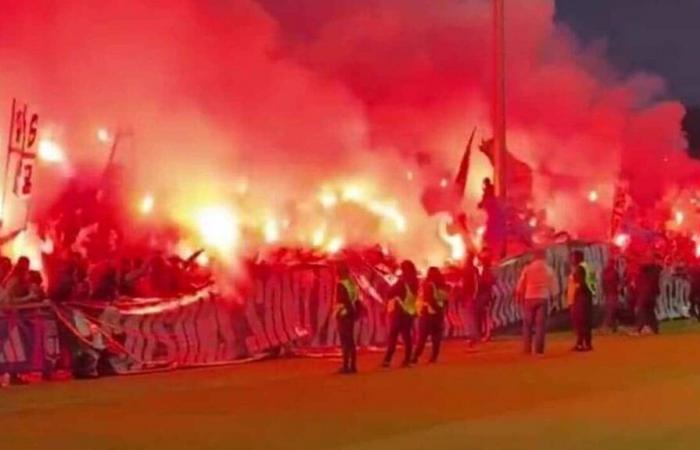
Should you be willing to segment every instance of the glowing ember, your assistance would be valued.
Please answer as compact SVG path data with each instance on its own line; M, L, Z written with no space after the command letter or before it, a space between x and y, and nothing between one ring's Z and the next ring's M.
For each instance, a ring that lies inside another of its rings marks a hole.
M272 243L276 242L280 240L280 231L279 226L277 222L274 218L271 218L266 221L264 228L264 235L266 243Z
M595 190L591 190L588 194L588 200L593 203L597 202L599 199L599 195L597 191Z
M152 194L146 194L140 202L139 207L139 211L144 215L148 215L154 210L155 200Z
M395 206L376 201L372 201L367 204L369 210L376 215L389 220L392 221L397 231L402 233L406 231L407 223L405 218Z
M222 256L227 257L234 256L231 254L237 245L240 236L237 219L231 210L223 206L212 206L200 210L196 215L196 222L198 231L204 244L213 248L220 252Z
M329 242L325 249L326 249L327 252L332 254L336 253L341 250L344 244L344 242L342 238L338 237L333 237Z
M335 206L338 202L338 198L336 194L328 191L324 191L319 195L319 200L321 204L325 209L329 209Z
M455 261L461 261L466 255L466 245L463 238L460 234L449 234L448 228L451 223L451 219L446 219L439 222L438 233L440 237L450 248L450 258Z
M325 240L326 233L326 229L325 225L323 225L316 229L313 233L312 237L311 242L314 247L318 247L322 246Z
M449 182L446 178L442 178L440 182L440 185L442 188L446 188L448 186Z
M536 217L531 217L533 218L530 218L528 223L530 227L534 228L537 227L538 223L538 221Z
M41 250L44 243L38 235L34 226L30 225L27 229L22 231L9 245L10 249L7 256L16 261L20 256L26 256L30 261L30 265L32 269L42 271L43 269L43 259L41 254Z
M97 139L102 143L107 143L109 142L111 138L108 130L104 128L100 128L97 132Z
M42 139L38 145L38 157L43 161L53 163L61 163L65 161L65 155L63 151L59 145L52 140L48 139Z
M364 200L365 196L364 189L358 185L353 184L347 185L343 188L342 193L342 199L345 201L350 201L360 203Z
M628 246L630 242L630 237L628 234L624 233L619 233L613 238L613 242L616 246L620 248L624 248Z
M674 215L674 219L677 225L682 225L684 221L685 217L684 213L681 211L676 211Z

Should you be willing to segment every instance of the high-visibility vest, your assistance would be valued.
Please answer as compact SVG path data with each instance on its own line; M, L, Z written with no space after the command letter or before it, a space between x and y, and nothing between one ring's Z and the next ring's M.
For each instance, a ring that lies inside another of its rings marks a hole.
M356 284L351 278L347 277L338 281L343 286L347 293L351 304L354 308L355 304L359 299L359 292L358 288ZM341 303L337 303L335 307L336 307L336 316L344 316L349 313L348 309L345 305Z
M585 275L585 282L586 286L593 297L595 297L597 283L595 273L589 265L583 262L579 265L584 269ZM570 307L575 302L576 289L578 288L578 284L574 282L574 273L572 272L569 276L568 284L567 289L567 303Z
M586 262L582 262L581 265L585 271L585 281L588 288L593 298L596 296L597 288L597 279L596 274L592 267L589 266Z
M405 290L404 299L399 301L402 308L407 314L412 315L416 315L417 310L416 309L416 294L412 292L408 285L405 283Z

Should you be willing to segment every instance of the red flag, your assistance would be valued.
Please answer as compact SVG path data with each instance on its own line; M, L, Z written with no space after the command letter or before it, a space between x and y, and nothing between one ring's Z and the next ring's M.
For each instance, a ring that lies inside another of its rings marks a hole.
M459 193L462 198L465 191L468 174L471 151L473 141L476 130L476 127L474 127L468 141L455 181L456 189Z

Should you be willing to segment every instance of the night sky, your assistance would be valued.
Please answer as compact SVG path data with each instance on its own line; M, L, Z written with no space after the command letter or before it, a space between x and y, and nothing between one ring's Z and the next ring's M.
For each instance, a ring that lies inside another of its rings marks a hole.
M557 20L567 23L585 42L602 39L607 42L607 56L622 71L645 70L657 73L667 80L670 94L688 105L700 105L700 51L698 47L700 40L700 0L557 0Z

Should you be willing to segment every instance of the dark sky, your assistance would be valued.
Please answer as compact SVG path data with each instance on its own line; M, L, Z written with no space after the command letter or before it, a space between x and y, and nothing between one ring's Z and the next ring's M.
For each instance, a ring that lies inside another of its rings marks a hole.
M625 71L642 69L657 73L667 80L671 95L680 99L688 105L700 105L700 0L557 0L557 20L567 23L584 41L603 39L607 42L608 57L616 66Z
M557 7L557 20L568 24L584 42L604 40L607 44L608 57L621 71L644 70L659 74L666 79L672 97L680 99L688 106L700 105L700 0L555 0ZM343 3L330 0L257 0L276 16L293 17L292 23L314 22L325 15L332 14Z

